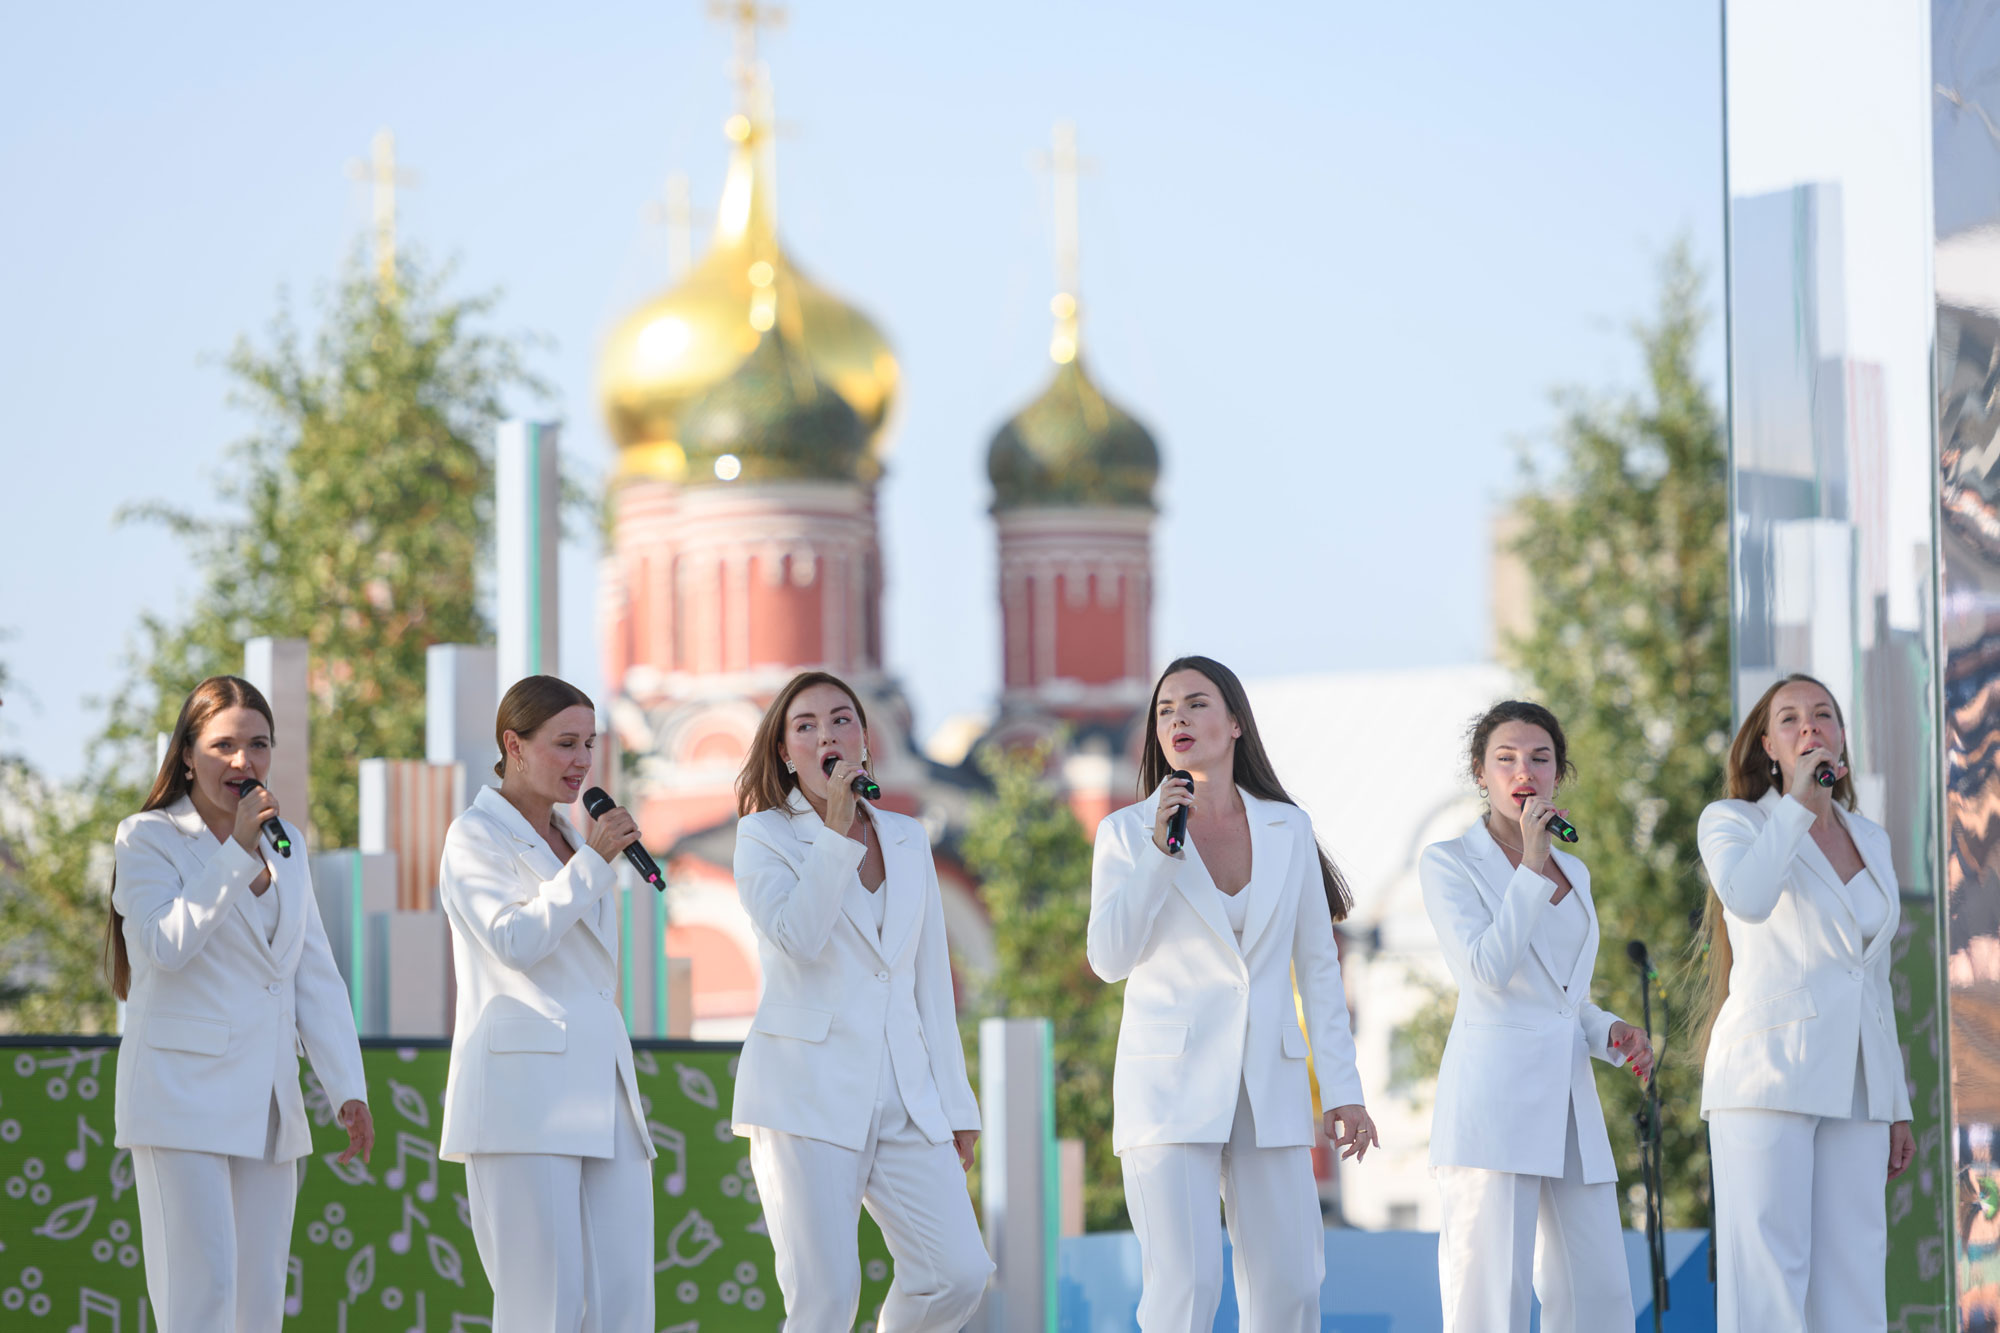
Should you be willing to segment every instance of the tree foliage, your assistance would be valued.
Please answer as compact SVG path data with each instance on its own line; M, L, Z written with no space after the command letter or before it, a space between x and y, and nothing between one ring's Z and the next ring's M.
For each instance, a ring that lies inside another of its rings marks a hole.
M235 402L257 421L253 432L230 451L216 488L236 513L215 519L148 504L127 513L160 523L190 547L201 587L183 618L149 613L142 622L132 684L114 709L112 735L145 739L170 729L185 693L208 674L241 671L243 641L261 635L305 639L310 651L311 831L318 846L353 845L357 837L357 762L364 757L417 757L422 755L426 649L432 644L488 642L491 630L479 605L476 572L489 543L494 483L490 439L509 388L539 391L516 342L480 330L495 298L446 296L444 279L405 259L398 294L386 297L364 264L353 262L327 304L323 325L309 339L282 313L262 346L242 340L226 360Z
M1699 813L1724 790L1723 760L1730 734L1727 452L1719 411L1694 367L1705 324L1701 278L1682 244L1665 259L1659 311L1634 330L1646 370L1645 391L1604 398L1572 392L1557 396L1564 413L1550 450L1524 457L1517 545L1532 588L1532 630L1509 645L1514 666L1563 722L1578 775L1562 795L1586 841L1576 849L1587 861L1602 933L1595 998L1635 1025L1642 1019L1637 971L1626 959L1627 941L1644 940L1662 977L1653 994L1656 1041L1667 1031L1663 1004L1688 992L1679 982L1706 890L1695 838ZM1660 1076L1667 1218L1674 1227L1704 1224L1707 1218L1706 1151L1699 1113L1700 1063L1668 1040ZM1640 1179L1633 1119L1642 1090L1627 1073L1605 1071L1598 1080L1624 1182Z
M1092 858L1091 840L1048 775L1052 746L1048 743L1011 752L994 747L981 751L978 763L993 783L993 794L976 807L962 845L966 863L977 879L994 928L995 964L992 974L976 979L976 992L963 1017L967 1042L976 1049L978 1020L985 1017L1048 1018L1052 1024L1057 1134L1083 1141L1085 1154L1085 1224L1092 1231L1127 1227L1121 1173L1111 1145L1111 1084L1124 985L1106 985L1091 970L1085 958Z

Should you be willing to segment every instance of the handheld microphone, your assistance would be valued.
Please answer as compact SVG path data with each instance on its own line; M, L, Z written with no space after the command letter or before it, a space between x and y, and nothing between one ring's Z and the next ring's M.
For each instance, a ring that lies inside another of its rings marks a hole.
M262 822L262 831L272 847L285 859L292 855L292 844L278 817L274 814ZM263 788L264 784L253 777L242 779L238 786L239 796L247 796L252 792Z
M1815 769L1815 781L1819 787L1829 789L1834 787L1838 779L1832 764L1823 760Z
M1551 811L1544 825L1554 837L1563 842L1573 844L1579 840L1576 828L1559 813ZM1525 796L1518 796L1516 805L1525 806Z
M857 797L872 800L880 800L881 788L866 772L856 772L851 781L851 789ZM829 754L822 762L822 772L830 777L839 760L836 756Z
M1185 845L1188 808L1185 804L1176 808L1170 818L1167 836L1167 847L1170 854L1178 854ZM1171 779L1192 784L1192 774L1185 770L1175 769L1169 775Z
M664 892L664 880L657 865L640 842L635 841L624 849L623 854L644 880L659 891ZM618 806L602 787L593 786L585 791L582 798L585 809L593 819L602 819Z
M1635 964L1649 980L1657 975L1650 963L1648 947L1642 940L1633 940L1628 943L1626 952L1629 960Z

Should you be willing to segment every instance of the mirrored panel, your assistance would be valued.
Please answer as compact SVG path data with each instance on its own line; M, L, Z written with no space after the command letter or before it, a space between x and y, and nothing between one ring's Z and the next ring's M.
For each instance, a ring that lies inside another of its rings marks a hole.
M1936 476L1934 435L1927 24L1922 7L1833 0L1823 4L1729 0L1725 12L1734 682L1738 718L1778 676L1800 670L1826 681L1845 711L1860 810L1889 829L1904 903L1894 948L1896 1017L1913 1081L1919 1163L1891 1187L1890 1327L1937 1328L1949 1317L1951 1197L1936 936L1941 836L1936 597Z

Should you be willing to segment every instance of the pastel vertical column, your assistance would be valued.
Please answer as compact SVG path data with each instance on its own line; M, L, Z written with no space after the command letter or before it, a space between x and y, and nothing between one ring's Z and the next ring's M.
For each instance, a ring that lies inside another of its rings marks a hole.
M261 691L273 710L276 736L267 784L278 800L284 818L309 835L309 793L310 727L309 723L308 646L306 640L257 637L245 642L244 677Z
M558 461L559 423L509 419L498 427L496 457L496 537L498 654L496 684L500 694L523 677L539 674L558 674L558 606L557 579L560 487Z
M997 1270L977 1323L987 1333L1053 1333L1057 1326L1056 1285L1059 1187L1057 1147L1054 1135L1052 1031L1047 1019L993 1019L980 1022L980 1091L984 1164L981 1178L985 1236Z
M493 733L498 701L498 655L494 645L432 644L426 652L425 758L432 764L462 764L466 777L462 798L468 805L480 786L498 783L492 767L499 754Z

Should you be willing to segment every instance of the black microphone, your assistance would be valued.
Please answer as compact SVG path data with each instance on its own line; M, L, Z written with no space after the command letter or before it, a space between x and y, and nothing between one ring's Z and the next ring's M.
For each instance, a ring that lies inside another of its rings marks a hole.
M1552 810L1545 822L1545 826L1554 837L1563 842L1573 844L1579 840L1576 828L1560 814ZM1517 805L1525 806L1525 795L1517 796Z
M1185 846L1188 808L1185 804L1175 808L1170 818L1167 836L1167 849L1170 854L1177 854ZM1169 777L1173 780L1192 784L1191 772L1176 769L1171 771Z
M1829 789L1835 786L1838 779L1832 764L1823 760L1815 769L1815 780L1818 786Z
M1639 940L1633 940L1628 943L1627 950L1628 959L1636 965L1649 980L1657 975L1650 963L1649 954L1646 944Z
M284 859L292 855L292 844L278 816L273 815L262 821L262 830L270 844ZM245 797L265 786L253 777L242 779L238 785L239 796Z
M624 848L624 855L644 880L663 893L664 881L658 866L640 843L636 841ZM593 819L601 819L618 808L609 794L599 787L591 787L584 792L582 799L586 810Z
M864 771L855 773L851 781L851 790L858 797L870 800L879 800L881 795L881 787ZM837 756L830 754L822 761L822 772L830 777L839 760Z

